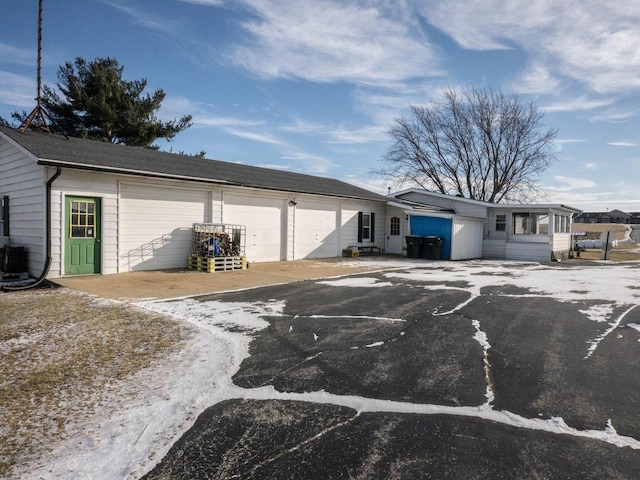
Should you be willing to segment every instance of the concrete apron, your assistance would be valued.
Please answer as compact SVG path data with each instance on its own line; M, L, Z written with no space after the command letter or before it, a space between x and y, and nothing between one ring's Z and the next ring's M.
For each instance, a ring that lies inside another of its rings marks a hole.
M72 276L51 280L56 284L76 290L96 295L100 297L125 301L137 301L143 299L156 299L188 296L262 286L279 284L386 269L380 262L369 262L365 259L355 259L334 258L326 259L251 263L249 269L209 273L183 269L136 272L108 275Z

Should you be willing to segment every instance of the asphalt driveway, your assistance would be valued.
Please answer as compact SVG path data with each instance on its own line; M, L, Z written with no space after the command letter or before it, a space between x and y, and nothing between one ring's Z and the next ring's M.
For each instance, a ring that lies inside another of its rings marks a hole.
M186 309L195 321L204 316L222 330L249 337L248 353L233 373L229 396L205 410L145 479L251 478L310 479L517 478L640 479L640 315L639 302L640 266L636 264L547 265L480 261L413 264L393 271L352 275L340 278L306 281L196 297ZM264 304L282 305L277 314L257 313L265 327L250 329L223 318L230 309L240 308L247 312ZM185 299L158 303L152 308L168 312L180 309Z

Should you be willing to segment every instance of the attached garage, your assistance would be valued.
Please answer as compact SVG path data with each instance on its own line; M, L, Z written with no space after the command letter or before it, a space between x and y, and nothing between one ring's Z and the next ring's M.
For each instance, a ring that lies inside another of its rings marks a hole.
M245 250L248 260L258 259L262 261L278 261L284 259L283 226L283 220L286 203L285 199L233 194L225 192L223 196L223 223L243 225L246 227L246 243Z
M29 254L29 272L35 276L54 278L66 275L94 273L105 274L186 267L193 242L192 228L194 223L243 225L245 233L244 253L248 262L259 262L339 256L344 248L358 242L357 212L383 212L388 198L339 180L107 143L18 130L0 126L0 174L0 195L9 197L13 206L30 200L31 210L24 214L15 210L10 217L11 237L24 245ZM372 222L369 228L369 244L374 238L384 247L382 229L374 235ZM35 185L27 192L21 187L27 179Z
M121 183L119 214L120 239L119 250L119 272L172 268L184 264L191 247L192 236L191 229L193 224L207 221L209 192L203 190L128 183Z
M340 206L333 203L329 203L306 201L299 201L295 207L294 246L294 259L311 258L323 258L339 256L341 251L339 238L340 226Z

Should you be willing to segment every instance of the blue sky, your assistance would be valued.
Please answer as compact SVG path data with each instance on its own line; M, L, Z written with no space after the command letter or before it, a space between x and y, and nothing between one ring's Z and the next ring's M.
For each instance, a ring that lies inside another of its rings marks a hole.
M550 0L335 0L90 0L76 1L44 0L43 53L43 83L54 87L59 65L77 58L115 57L124 68L124 79L148 79L148 92L161 87L167 94L159 115L163 120L193 114L193 126L168 143L160 142L161 149L196 153L204 149L210 158L337 178L386 194L389 181L371 176L391 142L386 133L394 118L407 111L410 104L424 104L444 89L471 86L489 87L520 95L523 100L534 100L544 115L544 124L559 129L556 144L558 159L538 182L549 193L548 202L568 204L586 210L640 211L640 1ZM0 115L9 121L11 112L33 109L36 91L37 0L9 0L0 17Z

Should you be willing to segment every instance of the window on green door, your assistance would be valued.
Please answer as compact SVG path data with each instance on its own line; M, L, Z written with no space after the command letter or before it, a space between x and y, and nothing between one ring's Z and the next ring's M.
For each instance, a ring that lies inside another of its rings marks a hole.
M70 229L70 238L94 238L96 233L95 230L96 213L95 202L90 200L72 200L70 207L71 212Z

